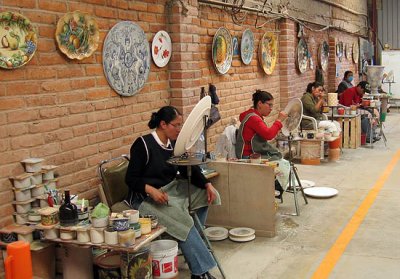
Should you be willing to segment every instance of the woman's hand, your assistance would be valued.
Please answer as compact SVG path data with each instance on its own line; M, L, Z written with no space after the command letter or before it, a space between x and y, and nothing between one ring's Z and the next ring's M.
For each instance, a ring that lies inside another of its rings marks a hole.
M216 191L212 184L210 183L208 183L205 185L207 193L207 198L208 204L210 204L217 198Z
M148 195L156 202L160 204L168 204L168 194L164 192L160 189L158 189L150 185L146 184L145 186L145 190Z

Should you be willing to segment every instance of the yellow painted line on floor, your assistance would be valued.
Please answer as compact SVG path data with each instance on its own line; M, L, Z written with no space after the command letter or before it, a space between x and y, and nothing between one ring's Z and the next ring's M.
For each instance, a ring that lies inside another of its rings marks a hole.
M333 269L340 258L344 252L347 246L351 240L361 224L380 191L396 165L400 158L400 150L398 150L384 171L368 194L338 238L326 255L316 271L315 272L312 277L314 279L319 279L328 278Z

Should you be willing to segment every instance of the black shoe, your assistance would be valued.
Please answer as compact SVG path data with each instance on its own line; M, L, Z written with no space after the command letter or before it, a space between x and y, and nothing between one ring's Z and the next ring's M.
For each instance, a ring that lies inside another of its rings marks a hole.
M192 279L217 279L213 276L208 272L207 272L201 275L193 275L192 273L191 278Z

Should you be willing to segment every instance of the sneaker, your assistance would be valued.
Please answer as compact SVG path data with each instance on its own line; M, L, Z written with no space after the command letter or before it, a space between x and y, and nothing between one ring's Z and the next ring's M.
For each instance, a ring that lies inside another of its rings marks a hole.
M217 279L213 276L208 272L207 272L201 275L193 275L192 273L191 278L192 279Z

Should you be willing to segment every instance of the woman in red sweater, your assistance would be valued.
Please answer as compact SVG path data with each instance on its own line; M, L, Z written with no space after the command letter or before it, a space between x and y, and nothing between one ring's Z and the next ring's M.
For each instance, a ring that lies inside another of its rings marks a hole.
M237 141L236 148L237 146L236 154L238 158L248 157L253 153L252 142L253 138L257 135L266 141L271 140L278 134L282 127L282 122L287 118L287 114L284 112L280 112L277 120L273 123L271 127L268 127L264 121L264 117L268 116L271 112L273 107L273 96L266 91L256 90L256 92L252 95L253 107L246 111L240 114L239 118L243 125L242 133L238 135L238 140L243 142L242 146L241 148Z

